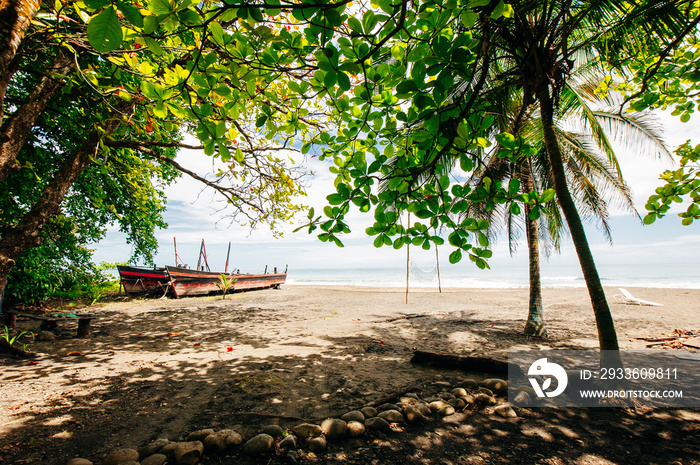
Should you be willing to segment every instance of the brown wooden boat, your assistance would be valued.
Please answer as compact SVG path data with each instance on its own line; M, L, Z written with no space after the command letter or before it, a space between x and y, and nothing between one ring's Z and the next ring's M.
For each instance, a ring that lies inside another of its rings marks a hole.
M194 270L180 267L166 266L166 270L170 278L170 284L175 297L179 297L195 295L203 295L222 292L220 286L222 273L218 272ZM284 273L260 274L225 274L227 279L233 281L231 286L227 292L271 288L277 288L286 281L286 269Z

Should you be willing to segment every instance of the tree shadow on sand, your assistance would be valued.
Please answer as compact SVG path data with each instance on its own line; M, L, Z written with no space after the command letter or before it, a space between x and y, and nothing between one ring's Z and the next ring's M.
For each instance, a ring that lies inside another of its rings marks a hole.
M204 301L192 306L185 302L178 308L166 307L145 312L103 311L93 336L85 341L66 337L54 343L35 344L36 350L49 352L30 367L25 360L6 359L2 377L5 400L0 403L9 414L1 428L0 463L62 465L77 455L99 462L109 450L119 447L139 447L159 436L177 440L185 433L203 428L235 428L247 439L257 433L263 424L277 424L287 429L302 421L318 421L410 390L428 397L469 376L481 377L490 375L412 366L409 361L414 349L499 356L512 346L538 347L540 343L520 335L520 328L511 320L492 320L480 313L428 314L413 317L388 318L380 313L358 333L349 330L346 338L328 335L311 338L304 332L290 329L299 317L277 310ZM330 442L328 453L311 456L302 451L300 463L337 464L468 464L472 463L555 464L581 464L698 463L700 456L695 440L700 432L700 416L696 410L669 409L635 410L616 408L519 409L517 419L504 419L485 409L464 411L417 426L397 426L389 433L372 433L362 438ZM280 451L263 459L246 457L236 448L222 455L207 455L200 464L263 464L287 463ZM582 348L568 341L591 336L568 330L546 342L553 347ZM238 355L241 346L247 347L246 355Z

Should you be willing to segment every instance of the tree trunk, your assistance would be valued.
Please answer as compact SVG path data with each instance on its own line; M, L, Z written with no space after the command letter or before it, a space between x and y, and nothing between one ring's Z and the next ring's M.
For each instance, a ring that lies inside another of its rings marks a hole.
M26 31L30 25L32 20L38 11L41 2L38 0L0 0L0 79L4 78L8 71Z
M41 244L41 232L49 220L60 213L60 206L68 190L89 164L92 158L97 151L101 137L112 135L118 128L122 121L123 113L119 111L110 115L101 127L94 130L89 134L80 148L66 157L65 162L45 189L28 214L23 217L15 227L3 233L0 239L0 294L4 292L9 274L15 263L15 259L21 254ZM129 114L133 111L134 103L124 103L122 110Z
M15 112L5 120L2 126L2 134L0 134L0 182L6 177L12 169L18 169L15 159L17 155L26 142L32 128L40 116L45 110L52 97L63 83L62 79L55 77L55 75L64 75L70 72L73 66L73 56L67 51L61 49L56 56L46 74L40 79L35 88L26 98Z
M13 75L19 67L17 52L25 33L38 11L41 1L37 0L0 0L0 123L4 119L4 99L7 87ZM2 151L0 148L0 156Z
M542 295L540 265L539 242L537 220L533 220L529 216L533 209L527 204L525 204L525 223L528 247L529 259L529 307L528 319L524 331L525 335L536 337L547 337L547 333L542 304ZM521 179L524 192L532 192L534 188L529 158L521 164Z
M598 273L589 247L582 222L568 188L562 157L553 126L553 104L547 85L540 85L536 92L540 107L542 121L544 141L551 167L557 199L568 225L588 290L594 312L598 332L599 346L602 351L620 351L614 323Z

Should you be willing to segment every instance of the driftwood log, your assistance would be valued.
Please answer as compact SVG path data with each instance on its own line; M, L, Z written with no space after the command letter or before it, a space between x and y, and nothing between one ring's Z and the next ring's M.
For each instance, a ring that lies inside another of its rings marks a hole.
M483 357L465 356L419 351L415 351L411 361L412 364L426 365L443 368L456 369L474 372L479 372L497 374L507 378L509 370L509 363L505 361L492 359ZM511 369L521 372L521 368L514 364Z

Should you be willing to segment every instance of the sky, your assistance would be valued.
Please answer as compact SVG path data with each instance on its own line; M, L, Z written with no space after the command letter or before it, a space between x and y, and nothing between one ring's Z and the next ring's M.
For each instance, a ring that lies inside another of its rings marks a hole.
M298 225L285 226L283 239L275 239L267 229L250 230L222 219L221 204L210 191L203 190L196 181L183 177L167 189L168 203L165 218L170 227L156 232L159 246L155 259L157 265L175 265L173 241L176 237L178 254L192 268L197 262L201 240L205 240L211 270L223 271L228 245L231 241L230 268L238 268L243 272L262 272L265 267L283 269L288 265L291 270L373 268L400 268L406 265L406 249L397 251L390 247L374 248L363 231L373 222L371 214L352 213L350 217L350 226L353 232L344 239L345 248L323 243L303 230L297 233L291 231L305 220L305 215L300 215ZM588 236L597 265L608 270L625 268L644 273L663 272L680 273L683 269L695 270L700 260L700 224L683 227L675 213L649 226L643 226L637 217L625 211L612 211L613 244L608 244L594 225L587 226ZM632 189L638 211L643 217L646 200L661 183L659 173L675 166L670 162L618 151L623 174ZM332 176L322 162L312 159L307 166L316 174L308 179L308 196L302 201L318 210L325 205L325 197L332 192ZM111 263L129 261L132 250L116 228L110 228L105 238L95 246L94 261ZM660 117L668 146L673 148L688 139L700 142L700 132L694 124L697 117L684 124L675 117L661 113ZM510 256L506 241L500 241L493 246L494 256L490 261L491 272L495 273L515 267L527 267L527 249L523 244L514 258ZM543 264L543 271L577 268L577 260L571 241L567 237L559 256L554 256ZM211 158L194 151L182 151L177 158L179 163L203 175L211 170ZM431 267L435 259L435 251L425 252L413 246L411 259L421 266ZM477 269L466 259L454 266L454 270L472 273ZM450 247L441 247L440 252L443 257L440 267L451 267L447 262Z

